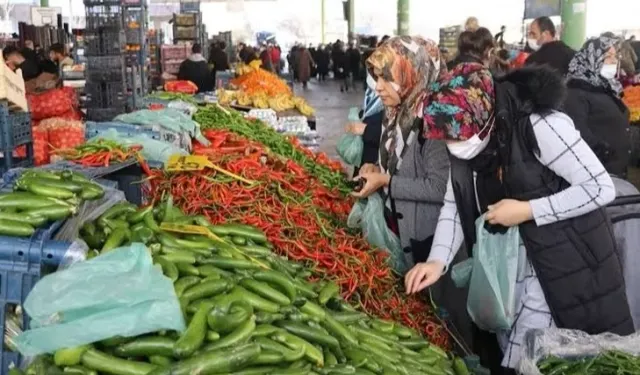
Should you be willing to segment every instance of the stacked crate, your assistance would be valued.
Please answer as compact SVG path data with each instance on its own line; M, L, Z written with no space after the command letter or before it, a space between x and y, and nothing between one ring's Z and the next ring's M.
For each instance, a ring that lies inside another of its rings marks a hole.
M123 0L123 12L126 46L126 66L127 64L126 77L127 87L130 94L128 105L132 108L137 108L140 100L149 90L149 56L147 36L148 24L148 8L145 0Z
M121 0L84 0L86 12L86 27L84 39L85 45L85 54L87 61L85 91L86 95L87 119L95 121L104 121L111 120L116 116L127 111L127 90L125 80L126 65L125 60L125 35L123 23Z
M161 77L162 71L161 48L163 41L163 32L159 30L149 30L147 35L147 39L149 43L149 56L150 60L149 77L150 87L152 90L162 85Z
M449 26L451 27L440 28L439 33L439 44L441 48L447 48L450 57L457 55L458 38L462 30L462 26Z

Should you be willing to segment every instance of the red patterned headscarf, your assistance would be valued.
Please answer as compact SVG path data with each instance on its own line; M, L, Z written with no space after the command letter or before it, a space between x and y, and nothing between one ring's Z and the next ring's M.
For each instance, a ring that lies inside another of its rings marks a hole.
M466 140L470 138L479 133L487 124L493 113L495 102L494 81L489 69L478 63L465 63L457 66L443 78L434 83L431 87L431 93L424 103L424 136L429 139L448 140Z

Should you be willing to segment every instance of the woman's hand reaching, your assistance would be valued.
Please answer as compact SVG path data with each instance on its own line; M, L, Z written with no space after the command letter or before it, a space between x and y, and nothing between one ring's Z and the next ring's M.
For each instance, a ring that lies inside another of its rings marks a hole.
M369 163L364 163L359 170L359 175L361 175L367 173L380 173L381 171L379 166Z
M350 194L357 198L366 198L371 195L377 191L381 188L389 185L391 177L387 174L377 172L369 173L362 173L362 171L356 179L357 180L362 179L366 182L360 191L354 192Z
M444 272L445 266L441 261L429 261L424 263L420 263L414 266L405 276L405 290L407 294L413 294L421 291L437 282Z

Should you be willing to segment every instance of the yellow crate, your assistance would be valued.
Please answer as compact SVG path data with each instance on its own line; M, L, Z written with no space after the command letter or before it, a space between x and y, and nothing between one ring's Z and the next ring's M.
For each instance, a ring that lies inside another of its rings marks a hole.
M22 73L19 68L15 73L6 65L2 56L0 54L0 101L6 101L10 110L15 111L21 111L25 112L28 111L28 106L26 96L25 84L22 77Z

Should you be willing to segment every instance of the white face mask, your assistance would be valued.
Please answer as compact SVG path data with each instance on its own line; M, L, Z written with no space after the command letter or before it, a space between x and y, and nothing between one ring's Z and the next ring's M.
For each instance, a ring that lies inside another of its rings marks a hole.
M613 79L616 77L617 71L617 64L604 64L600 72L601 76L607 79Z
M489 133L481 141L479 134L483 133L484 129L467 140L455 143L447 144L447 148L452 155L458 159L463 160L470 160L474 158L487 147L489 142L493 125L492 119L490 119L490 125Z
M528 44L531 49L535 51L539 50L541 46L540 45L536 39L530 38L528 40Z

